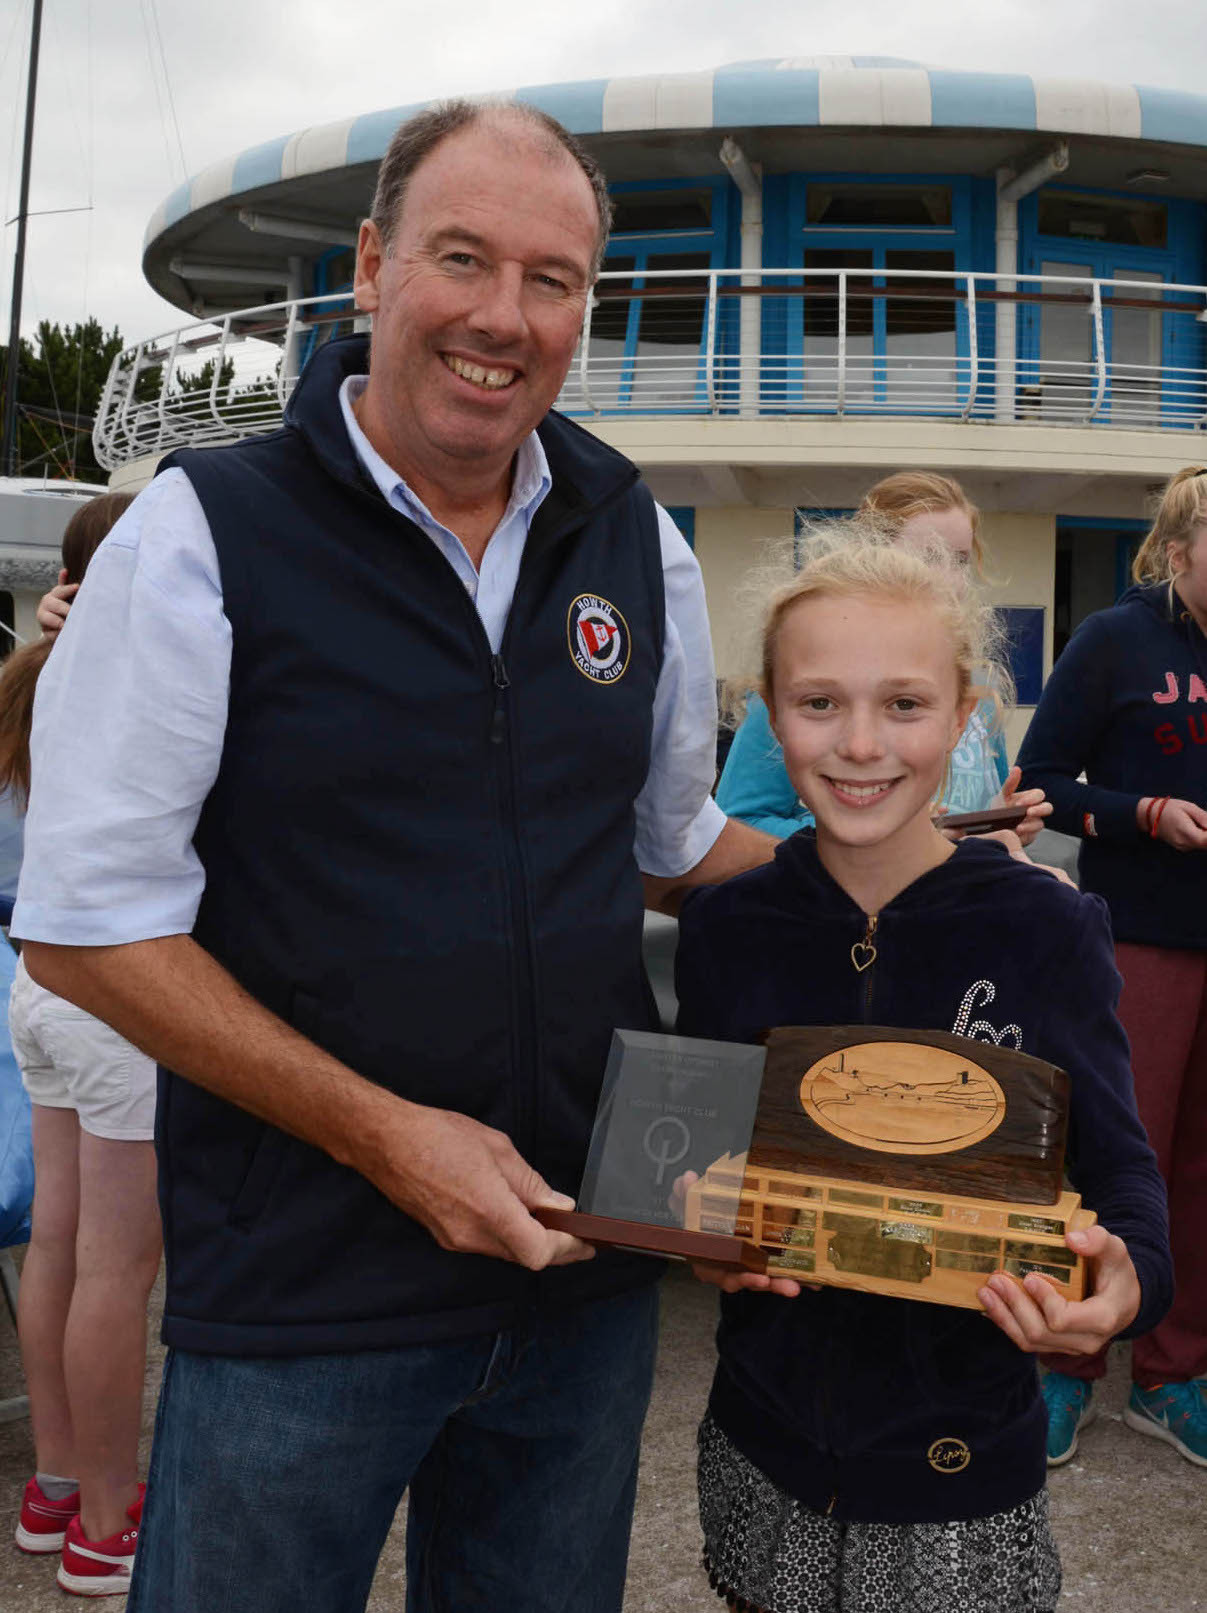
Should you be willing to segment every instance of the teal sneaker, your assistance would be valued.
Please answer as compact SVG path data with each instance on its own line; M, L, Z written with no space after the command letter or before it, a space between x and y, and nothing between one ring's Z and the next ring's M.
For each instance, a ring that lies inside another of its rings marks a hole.
M1041 1389L1048 1413L1047 1466L1056 1467L1070 1461L1077 1451L1079 1430L1092 1421L1096 1413L1092 1401L1093 1382L1054 1371L1047 1371L1042 1378Z
M1146 1391L1134 1384L1122 1418L1135 1431L1161 1439L1170 1444L1191 1463L1207 1468L1207 1404L1198 1379L1185 1382L1170 1382Z

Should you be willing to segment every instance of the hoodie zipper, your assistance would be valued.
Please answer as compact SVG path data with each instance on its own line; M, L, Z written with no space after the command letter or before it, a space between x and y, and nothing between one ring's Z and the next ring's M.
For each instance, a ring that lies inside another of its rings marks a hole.
M862 938L853 943L850 952L853 967L863 978L861 1018L864 1023L869 1023L872 995L873 969L878 957L876 938L879 921L878 914L866 915L865 931Z

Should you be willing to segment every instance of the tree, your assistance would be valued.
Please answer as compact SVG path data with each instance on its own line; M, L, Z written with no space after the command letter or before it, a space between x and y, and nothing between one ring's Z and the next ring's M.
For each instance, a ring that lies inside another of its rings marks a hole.
M106 334L95 317L68 327L44 320L38 326L34 344L22 337L18 378L18 450L16 472L20 475L99 481L108 479L94 457L91 439L92 424L112 361L125 344L116 327ZM138 396L150 398L158 394L158 372L148 372L139 378ZM7 366L7 350L0 346L0 369Z

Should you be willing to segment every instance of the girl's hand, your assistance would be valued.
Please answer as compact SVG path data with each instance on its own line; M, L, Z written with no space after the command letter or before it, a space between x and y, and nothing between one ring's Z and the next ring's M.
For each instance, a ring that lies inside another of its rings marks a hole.
M1091 1297L1076 1302L1065 1299L1053 1283L1036 1272L1028 1275L1021 1284L1003 1273L994 1274L978 1294L990 1319L1023 1351L1093 1354L1132 1322L1138 1311L1142 1294L1135 1269L1123 1241L1099 1225L1066 1234L1066 1245L1090 1262Z
M1207 850L1207 810L1190 801L1172 798L1154 810L1161 812L1157 824L1157 837L1179 851ZM1140 806L1145 807L1149 801L1146 797ZM1136 817L1143 823L1139 810Z
M734 1293L745 1290L775 1294L787 1298L797 1298L801 1292L802 1284L793 1279L749 1272L736 1272L730 1268L703 1262L691 1262L693 1273L701 1281L717 1287L726 1293Z
M1026 807L1028 816L1013 830L1023 846L1029 845L1044 826L1044 821L1053 811L1052 805L1046 798L1043 790L1037 788L1019 792L1018 788L1022 776L1020 767L1014 766L1010 770L1001 789L989 805L996 807L1012 805Z
M59 583L41 598L36 609L36 620L44 638L54 638L61 629L67 617L72 602L80 584L66 582L67 572L64 567L59 573Z

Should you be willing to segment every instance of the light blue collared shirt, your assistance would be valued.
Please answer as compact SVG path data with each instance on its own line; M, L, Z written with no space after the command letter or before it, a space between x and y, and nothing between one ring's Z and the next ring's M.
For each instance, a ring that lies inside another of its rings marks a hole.
M24 863L11 932L24 939L69 945L108 945L191 932L204 886L204 872L192 844L198 818L221 761L229 693L231 638L214 544L201 506L184 472L169 469L142 492L99 549L38 684L31 744L32 795L26 823ZM643 871L676 876L701 861L726 821L710 795L715 757L715 683L706 604L698 563L668 515L658 510L667 608L664 655L655 697L650 770L636 806L635 856ZM438 522L367 441L351 409L359 378L348 378L339 396L349 436L363 466L387 500L432 538L471 594L495 652L501 641L532 516L551 486L543 448L534 433L518 450L511 497L477 572L457 537Z

